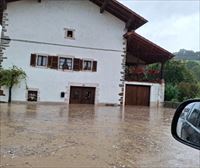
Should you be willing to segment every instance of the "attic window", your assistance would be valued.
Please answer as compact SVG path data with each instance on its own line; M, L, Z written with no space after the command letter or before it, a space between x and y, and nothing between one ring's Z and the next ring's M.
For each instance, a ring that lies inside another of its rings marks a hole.
M72 29L68 29L66 28L64 29L65 31L65 38L70 39L75 39L74 32L76 31Z

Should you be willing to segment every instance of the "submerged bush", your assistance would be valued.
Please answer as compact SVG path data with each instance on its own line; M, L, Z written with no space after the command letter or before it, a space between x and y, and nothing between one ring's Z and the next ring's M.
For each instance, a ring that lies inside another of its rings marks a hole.
M198 83L190 83L186 82L182 82L178 84L177 87L179 91L178 98L179 101L183 101L189 99L195 98L199 96L200 91L200 87Z
M179 90L178 90L177 86L169 83L170 84L166 84L165 91L165 101L178 101Z

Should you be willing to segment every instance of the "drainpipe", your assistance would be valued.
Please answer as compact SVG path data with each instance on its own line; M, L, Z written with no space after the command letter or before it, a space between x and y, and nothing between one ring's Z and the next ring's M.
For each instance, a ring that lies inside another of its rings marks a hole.
M162 62L161 65L160 74L160 78L161 82L160 85L160 98L159 103L160 101L159 106L163 106L164 104L164 98L165 88L164 73L164 66L165 62Z
M164 80L164 64L166 63L162 62L161 65L160 73L160 77L161 83L165 83Z

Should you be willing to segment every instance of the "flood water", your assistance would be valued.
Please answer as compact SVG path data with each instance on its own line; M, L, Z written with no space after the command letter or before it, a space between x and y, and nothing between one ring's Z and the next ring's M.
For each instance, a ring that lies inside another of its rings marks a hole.
M0 104L0 154L0 167L14 167L19 168L28 167L42 167L40 168L51 167L59 168L66 167L103 167L120 168L145 167L149 168L158 167L183 167L200 168L200 152L197 150L182 144L173 139L170 132L171 121L175 110L166 108L128 107L124 108L118 107L83 105L39 105L31 104L27 105L17 104L13 104L9 106L6 104Z

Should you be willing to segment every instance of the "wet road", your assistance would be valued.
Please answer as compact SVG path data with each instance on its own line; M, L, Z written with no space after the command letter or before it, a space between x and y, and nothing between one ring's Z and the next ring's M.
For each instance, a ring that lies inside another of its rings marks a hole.
M200 168L200 152L196 150L181 144L173 139L170 133L170 126L174 111L173 109L159 108L135 107L127 107L124 109L118 107L79 105L72 105L68 106L60 105L21 105L13 104L9 106L6 104L0 104L0 120L1 132L0 143L1 147L0 154L0 167L15 167L19 168L28 167L54 167L58 168L65 167L106 167L117 168L146 167L150 168L157 167L196 167Z

